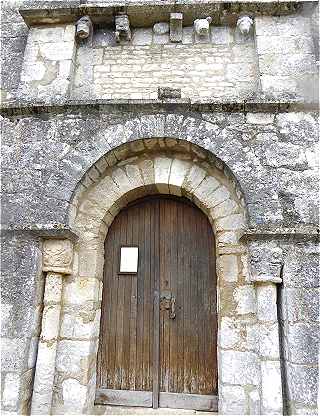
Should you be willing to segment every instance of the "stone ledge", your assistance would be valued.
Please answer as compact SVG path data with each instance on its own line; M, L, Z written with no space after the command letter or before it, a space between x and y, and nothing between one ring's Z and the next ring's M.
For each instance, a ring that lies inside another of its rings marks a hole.
M308 239L312 239L319 240L320 234L320 229L314 226L302 226L295 228L274 228L270 229L266 228L251 228L245 231L244 232L239 241L269 240L278 239L302 239L300 240Z
M100 23L109 24L113 22L114 13L120 11L125 11L129 17L132 25L138 27L149 26L163 19L167 20L169 12L182 12L184 15L184 24L192 23L195 19L202 16L211 15L215 24L230 24L234 25L240 13L248 13L254 15L283 15L295 12L300 8L303 2L293 1L272 1L265 0L261 3L254 1L230 1L226 3L221 0L210 1L196 0L191 1L185 0L146 0L142 1L136 0L112 0L100 2L96 1L81 1L77 0L67 1L38 1L32 0L26 3L24 7L20 9L20 13L25 21L29 26L41 24L53 24L70 22L74 22L80 17L84 15L89 15L94 24ZM148 14L143 12L148 7ZM310 0L306 3L315 2L315 0Z
M78 241L78 235L67 226L63 224L44 224L40 226L39 224L30 224L23 228L19 227L15 228L13 225L11 228L2 228L1 233L4 237L6 234L19 233L31 234L37 237L46 238L68 239L74 242Z
M155 99L146 100L134 99L125 100L121 99L95 99L91 100L64 100L49 103L24 101L19 100L3 103L0 109L0 114L9 116L22 115L31 115L43 113L63 113L67 111L75 111L82 110L86 112L107 112L114 109L126 111L132 111L136 112L145 110L149 111L167 111L174 110L202 112L217 112L270 113L277 113L303 111L318 111L318 104L314 103L304 103L293 100L289 101L266 101L262 100L240 101L215 101L211 100L193 101L186 99L159 100Z

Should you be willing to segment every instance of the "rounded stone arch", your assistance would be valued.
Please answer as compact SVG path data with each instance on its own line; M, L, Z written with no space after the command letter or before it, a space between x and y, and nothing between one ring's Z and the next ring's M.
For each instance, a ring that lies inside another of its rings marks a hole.
M225 169L227 175L234 177L227 165L228 161L224 159L225 155L221 146L221 142L219 138L222 134L221 127L218 122L219 117L212 119L208 117L204 118L194 114L177 112L175 113L165 113L144 114L132 117L128 116L115 124L108 125L103 128L99 128L96 133L86 139L86 146L73 148L68 155L68 158L63 160L59 167L61 172L71 172L65 177L65 181L61 186L64 190L64 198L73 203L79 188L79 184L83 183L83 176L95 165L101 160L102 165L105 155L119 154L122 150L136 149L136 145L143 147L146 153L157 142L163 147L165 142L175 142L196 147L207 153L209 157L215 157ZM240 181L233 178L239 187ZM52 189L53 195L58 190Z
M208 193L223 185L229 196L236 201L243 216L243 225L247 224L247 212L244 194L238 181L226 164L206 149L185 140L170 138L148 138L127 142L109 151L97 160L88 170L78 184L72 195L69 216L69 226L77 228L75 218L81 211L85 211L89 216L93 213L95 218L97 212L81 208L82 203L97 185L101 186L103 181L111 180L110 184L115 196L114 205L111 210L121 209L125 204L141 196L157 193L172 194L189 198L206 214L211 222L217 217L209 211L212 207L205 196L196 195L207 185ZM216 178L217 183L209 184L209 177ZM191 179L200 183L189 183ZM233 209L231 213L237 213Z
M218 373L219 411L225 414L227 402L235 391L240 391L239 400L248 403L252 391L256 393L256 400L260 400L260 371L258 355L252 351L252 340L248 339L249 328L254 324L256 308L255 291L248 275L247 248L240 240L247 221L245 201L237 181L224 163L206 150L186 141L169 138L149 138L123 144L104 155L85 174L73 195L69 221L71 229L80 237L74 246L75 258L72 276L64 281L63 300L65 311L62 320L62 336L67 338L59 343L57 367L62 379L70 377L79 380L82 402L71 397L63 385L67 381L62 381L60 388L63 401L73 402L76 407L90 411L94 403L95 389L95 360L98 346L104 263L104 242L110 225L119 211L133 200L152 194L168 194L187 197L206 214L213 228L216 244L218 336ZM63 363L71 361L74 374ZM81 323L83 316L89 316L85 324ZM229 333L229 339L224 338Z

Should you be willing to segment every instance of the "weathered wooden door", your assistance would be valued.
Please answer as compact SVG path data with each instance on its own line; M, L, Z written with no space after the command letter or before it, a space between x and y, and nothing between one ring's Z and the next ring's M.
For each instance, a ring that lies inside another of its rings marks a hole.
M97 370L97 403L133 406L185 408L203 410L217 410L217 367L216 346L217 326L215 257L213 232L205 215L186 199L157 196L136 201L118 214L110 228L105 243L105 270ZM138 270L120 274L120 252L122 247L138 247Z

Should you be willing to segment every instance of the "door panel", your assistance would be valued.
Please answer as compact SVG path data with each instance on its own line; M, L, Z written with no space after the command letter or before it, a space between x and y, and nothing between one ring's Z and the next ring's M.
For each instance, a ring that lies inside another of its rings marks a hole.
M155 269L154 265L159 257L155 257L155 241L159 226L158 206L147 201L140 205L133 206L129 209L121 211L112 224L108 233L105 244L105 265L103 298L97 372L97 385L108 389L125 390L152 391L153 333L153 300ZM139 262L137 274L119 274L120 246L139 246Z
M101 403L152 406L156 407L160 397L160 406L173 407L196 408L210 410L216 405L217 384L216 343L217 322L216 315L216 288L214 238L211 227L205 215L185 198L157 197L137 201L120 212L110 227L105 244L105 266L101 324L97 368L97 402ZM139 250L138 272L134 274L119 274L119 255L121 246L137 246ZM175 314L169 310L172 305L169 296L175 297Z
M207 219L201 211L189 203L182 203L178 200L167 200L162 201L160 206L160 294L172 293L176 300L176 317L170 320L168 310L160 308L160 372L161 376L160 387L160 392L207 394L212 394L216 393L217 370L216 365L216 296L214 260L214 241L212 231Z

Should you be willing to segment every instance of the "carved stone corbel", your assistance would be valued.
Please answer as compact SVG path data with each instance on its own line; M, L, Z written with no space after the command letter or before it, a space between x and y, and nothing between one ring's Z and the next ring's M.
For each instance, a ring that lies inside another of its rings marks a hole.
M210 17L208 17L204 19L196 19L194 22L194 29L197 35L200 36L204 37L209 35L210 24L212 23L212 18Z
M171 13L170 16L170 41L173 42L182 42L182 30L183 14L181 13Z
M247 36L248 36L249 33L253 24L253 19L250 17L246 15L244 15L239 18L236 25L242 35Z
M125 14L121 14L116 16L115 17L115 34L116 42L119 43L122 39L127 41L131 41L131 33L129 17Z
M93 26L91 20L89 16L82 16L76 23L76 34L77 38L81 39L85 39L89 37L92 33L93 29Z

